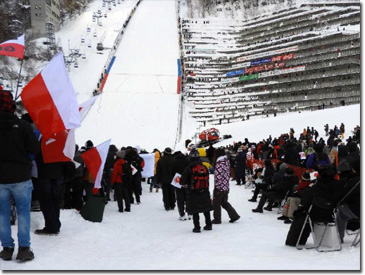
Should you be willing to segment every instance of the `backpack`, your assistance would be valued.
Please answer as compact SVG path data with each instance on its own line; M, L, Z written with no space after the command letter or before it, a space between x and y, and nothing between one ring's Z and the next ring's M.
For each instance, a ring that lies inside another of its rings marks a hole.
M207 167L202 164L198 163L200 164L196 164L192 169L192 182L191 189L196 190L200 190L209 188L209 172L207 168Z

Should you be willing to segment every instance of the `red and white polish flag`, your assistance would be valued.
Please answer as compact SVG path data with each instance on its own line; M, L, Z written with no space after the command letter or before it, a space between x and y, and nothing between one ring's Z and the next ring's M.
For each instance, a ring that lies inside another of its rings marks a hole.
M25 86L21 94L22 101L26 109L41 133L44 137L48 138L52 136L52 134L60 132L67 129L74 129L81 126L80 114L75 93L64 62L63 52L59 52L52 59L44 69Z
M68 162L73 160L75 152L75 142L74 129L70 130L65 130L55 134L48 138L43 137L41 141L41 150L44 162L46 163L61 162Z
M25 43L24 40L25 35L24 34L20 36L15 40L16 39L6 41L0 44L0 55L15 57L22 59L24 58Z
M79 109L80 115L81 120L83 120L87 113L91 107L95 102L98 96L95 96L91 98L79 105Z
M104 167L109 149L109 147L111 140L109 139L101 144L81 154L81 156L83 159L85 164L94 180L94 194L96 194L99 188L100 190L101 186L101 181Z

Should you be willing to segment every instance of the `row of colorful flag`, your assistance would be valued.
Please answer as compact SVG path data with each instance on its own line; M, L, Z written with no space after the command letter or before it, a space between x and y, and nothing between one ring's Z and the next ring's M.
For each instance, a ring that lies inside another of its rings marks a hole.
M66 162L73 161L75 153L75 129L81 126L81 121L95 101L96 96L79 105L76 96L73 86L65 65L63 53L59 52L52 58L42 71L31 80L24 88L20 96L25 108L42 135L41 146L42 153L45 163L58 162ZM101 179L111 139L107 140L99 145L81 154L86 166L94 180L94 190L97 191L101 186ZM0 55L15 57L20 59L24 58L25 45L24 34L15 40L10 40L0 43ZM81 164L74 163L76 166Z

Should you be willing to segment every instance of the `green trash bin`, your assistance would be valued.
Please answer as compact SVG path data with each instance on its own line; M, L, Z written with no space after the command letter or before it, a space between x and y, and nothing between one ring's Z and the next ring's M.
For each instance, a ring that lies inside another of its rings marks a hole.
M89 196L86 203L83 206L80 211L81 216L86 220L94 222L101 222L103 218L104 209L106 204L106 202L105 198L96 196Z

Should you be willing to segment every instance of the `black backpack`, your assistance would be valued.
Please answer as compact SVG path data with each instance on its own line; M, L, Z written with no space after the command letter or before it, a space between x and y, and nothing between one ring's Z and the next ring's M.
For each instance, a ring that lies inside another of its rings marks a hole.
M141 157L137 156L135 157L133 157L131 161L131 163L137 170L141 172L142 171L143 171L142 165L140 164L142 164L142 160L143 160Z
M200 190L209 188L209 172L206 166L202 164L199 163L192 167L192 180L191 189L199 191Z

